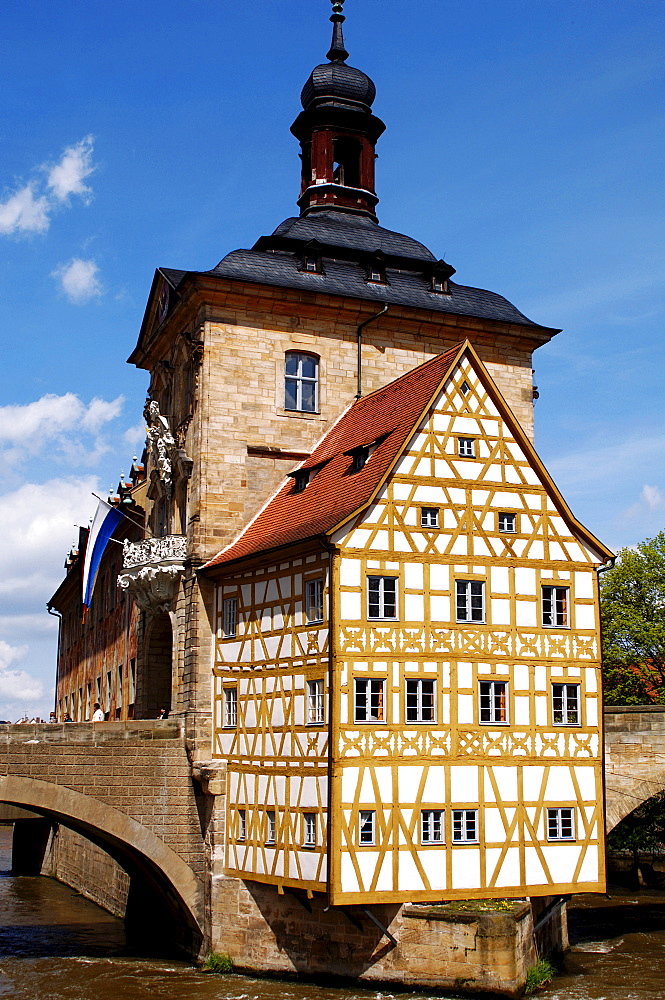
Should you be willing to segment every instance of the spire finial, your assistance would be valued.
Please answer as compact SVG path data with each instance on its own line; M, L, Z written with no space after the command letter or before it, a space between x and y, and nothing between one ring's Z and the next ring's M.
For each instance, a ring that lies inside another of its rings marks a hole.
M333 23L333 28L331 48L327 54L327 58L331 61L343 61L348 57L348 53L345 48L342 27L345 18L343 14L343 6L344 0L332 0L332 15L329 20Z

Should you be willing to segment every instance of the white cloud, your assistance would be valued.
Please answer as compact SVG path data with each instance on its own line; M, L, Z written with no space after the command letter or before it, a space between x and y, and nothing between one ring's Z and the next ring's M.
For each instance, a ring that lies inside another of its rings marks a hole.
M71 195L77 195L87 204L91 201L92 191L83 181L96 169L92 162L93 146L93 136L87 136L77 143L65 149L58 163L49 168L45 180L42 167L39 179L29 181L7 196L4 201L0 201L0 235L8 235L32 233L44 233L49 229L52 213L55 208L69 203Z
M142 448L145 442L146 436L146 424L143 420L124 431L123 439L129 446L137 449L140 447Z
M59 163L52 167L48 176L47 185L57 200L66 201L73 193L89 201L92 193L90 188L82 182L96 169L92 163L93 143L93 136L89 135L74 145L66 148Z
M16 233L45 232L49 227L49 200L43 196L35 197L34 184L30 183L0 203L0 234L9 235Z
M107 449L107 445L98 436L103 426L117 417L122 411L124 397L120 396L110 401L94 397L88 405L72 392L62 395L48 394L29 404L0 406L0 450L0 454L9 465L16 465L30 457L42 453L48 448L51 457L64 458L78 464L94 464ZM97 437L91 446L83 437L91 434Z
M0 589L4 615L10 616L24 613L46 603L64 576L63 564L66 554L78 537L77 523L85 525L94 512L97 502L91 494L100 490L96 476L57 479L53 479L42 484L26 483L15 490L0 497L0 522L3 526L3 543L0 549Z
M66 264L62 265L51 272L51 276L60 282L62 289L71 303L78 304L84 304L93 298L101 296L102 290L98 277L99 269L96 263L91 260L85 260L74 257Z
M661 490L656 486L652 486L645 484L642 490L641 499L650 511L661 509L665 504L665 498Z
M15 647L0 639L0 696L19 701L34 701L41 698L44 690L42 682L23 670L8 669L12 663L25 657L28 651L28 646Z

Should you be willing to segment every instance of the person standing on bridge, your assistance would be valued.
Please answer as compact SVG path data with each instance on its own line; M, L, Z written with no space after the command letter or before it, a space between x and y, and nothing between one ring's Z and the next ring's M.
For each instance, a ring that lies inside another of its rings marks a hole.
M94 703L94 711L92 717L92 722L101 722L105 721L105 717L103 712L99 703Z

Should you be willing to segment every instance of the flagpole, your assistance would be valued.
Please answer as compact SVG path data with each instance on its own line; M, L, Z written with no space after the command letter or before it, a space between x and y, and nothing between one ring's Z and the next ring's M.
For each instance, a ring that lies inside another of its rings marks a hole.
M108 506L109 508L117 510L124 517L147 533L152 537L154 537L147 526L136 520L120 508L110 504L96 493L92 492L92 495L97 499Z

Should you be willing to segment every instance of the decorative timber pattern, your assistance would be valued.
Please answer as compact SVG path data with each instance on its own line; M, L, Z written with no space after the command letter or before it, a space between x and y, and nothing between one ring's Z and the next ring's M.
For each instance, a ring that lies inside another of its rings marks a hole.
M372 495L345 522L330 529L326 549L304 555L293 546L296 557L268 566L256 556L220 586L215 688L217 753L229 761L228 872L309 889L326 888L334 905L495 896L543 895L600 889L604 882L596 572L609 553L574 520L473 350L464 347ZM325 580L324 622L316 630L306 620L307 575ZM318 739L311 722L317 677L326 688L326 703ZM359 464L370 462L382 439L369 436ZM303 849L313 829L317 844Z

